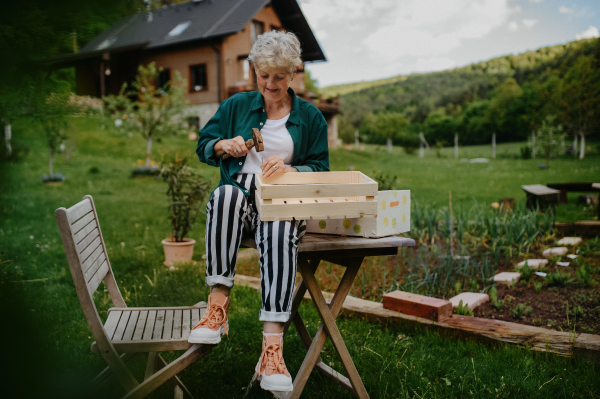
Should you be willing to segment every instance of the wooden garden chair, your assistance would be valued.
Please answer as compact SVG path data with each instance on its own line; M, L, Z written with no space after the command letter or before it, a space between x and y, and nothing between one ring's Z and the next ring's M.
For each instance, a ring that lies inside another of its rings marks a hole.
M175 388L175 398L182 398L184 392L191 396L189 391L176 375L186 367L207 354L212 350L212 345L189 344L187 340L192 327L197 323L206 310L206 302L201 302L193 306L181 307L128 308L120 292L112 271L92 197L87 194L82 201L68 209L60 208L55 212L62 240L79 300L88 324L95 340L91 347L92 352L101 354L108 366L94 379L94 383L99 383L114 375L127 393L123 398L143 398L167 381ZM103 280L114 306L108 310L108 316L104 326L100 318L92 296ZM139 383L125 364L140 354L147 354L148 359L144 381ZM168 365L158 352L184 350L187 351Z

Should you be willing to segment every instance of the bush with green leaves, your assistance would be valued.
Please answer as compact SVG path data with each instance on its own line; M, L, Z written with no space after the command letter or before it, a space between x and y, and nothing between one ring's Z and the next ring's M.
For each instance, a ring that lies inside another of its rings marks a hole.
M397 176L393 176L385 174L383 172L376 170L378 171L373 171L372 175L374 180L378 182L378 190L382 191L395 189L399 183Z
M174 75L173 80L168 82L165 87L157 87L156 82L162 68L157 68L153 62L147 66L139 65L136 78L130 85L124 83L118 95L110 95L103 98L106 104L106 108L112 118L117 119L124 119L122 129L141 134L147 141L146 160L145 167L150 166L152 144L153 140L165 135L183 133L187 132L188 128L182 113L187 103L183 97L185 90L185 82L177 71Z
M564 143L565 135L563 131L562 125L556 124L555 121L556 117L552 115L548 115L542 122L542 125L536 135L535 147L538 154L546 160L548 166L550 158L554 158L564 153Z
M503 310L504 300L495 300L497 301L492 301L492 308L493 306L495 310L496 308L496 311L500 312Z
M512 316L516 319L520 319L522 317L523 313L525 310L525 305L523 304L518 304L511 312Z
M209 193L209 183L207 182L190 167L186 165L187 159L185 158L177 158L167 164L161 165L161 172L160 176L168 185L167 195L171 198L169 208L171 212L170 220L172 225L171 241L181 242L192 228L202 208L203 202L205 198Z
M526 285L530 280L533 273L533 269L529 266L527 262L520 269L521 276L520 280L522 284Z
M527 306L525 310L525 314L528 316L526 317L530 317L533 311L533 308L531 306Z
M577 279L581 287L587 287L593 284L595 284L595 282L592 277L592 273L590 264L589 263L585 263L580 266L580 267L576 272Z
M474 315L473 311L468 307L468 303L463 305L463 301L461 300L460 299L458 306L455 311L455 314L460 315L473 317Z
M531 159L532 155L532 148L529 146L524 146L520 148L521 159Z
M548 286L555 287L563 287L573 282L575 280L571 278L569 273L564 273L557 271L552 273L548 273L546 277L545 276L545 281Z
M581 318L585 316L585 314L583 308L580 306L575 306L573 310L573 315L578 318Z
M543 286L543 283L541 282L536 282L534 286L535 290L535 292L539 294L540 293Z

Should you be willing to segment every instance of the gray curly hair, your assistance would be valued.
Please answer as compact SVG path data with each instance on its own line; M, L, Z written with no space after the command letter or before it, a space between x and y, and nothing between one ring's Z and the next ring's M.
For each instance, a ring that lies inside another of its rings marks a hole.
M270 31L258 36L251 50L248 60L257 68L261 69L286 68L291 75L294 71L302 62L300 57L301 53L301 46L299 41L295 34L291 32L279 31Z

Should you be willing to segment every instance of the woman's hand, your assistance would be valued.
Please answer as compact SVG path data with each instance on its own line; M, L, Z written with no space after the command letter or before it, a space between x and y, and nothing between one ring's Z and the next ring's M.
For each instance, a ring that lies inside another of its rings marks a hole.
M293 172L297 172L297 169L292 167L286 167L282 159L279 155L274 155L265 159L261 167L263 173L263 177L267 179L276 175L286 173Z
M223 154L227 153L231 156L237 158L246 155L249 151L246 147L245 142L242 136L238 136L232 139L221 140L217 142L214 146L214 151L217 158L222 156Z

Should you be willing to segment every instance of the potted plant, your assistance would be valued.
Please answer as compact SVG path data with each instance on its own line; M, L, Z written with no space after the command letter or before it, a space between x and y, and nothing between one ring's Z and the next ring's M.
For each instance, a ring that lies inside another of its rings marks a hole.
M193 227L202 207L203 201L209 189L209 184L190 167L186 165L187 159L176 157L173 161L162 166L160 175L168 185L167 195L170 201L170 218L172 229L170 236L162 241L165 253L165 266L172 266L176 263L191 263L195 240L186 237Z

